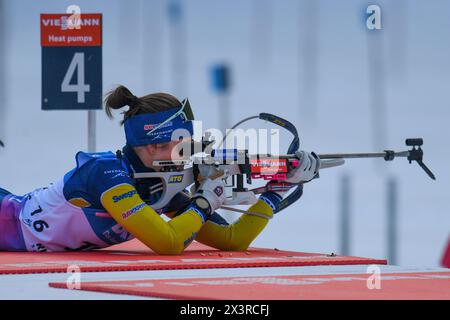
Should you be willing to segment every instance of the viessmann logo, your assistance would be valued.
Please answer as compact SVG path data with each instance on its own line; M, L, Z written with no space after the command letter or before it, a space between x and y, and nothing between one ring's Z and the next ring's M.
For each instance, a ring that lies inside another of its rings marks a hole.
M73 28L70 22L67 22L70 20L69 16L63 16L59 19L43 19L42 22L45 27L60 27L62 31L63 30L67 30L68 29ZM100 26L101 24L100 19L92 18L79 18L74 21L77 25L78 26Z
M282 160L266 159L259 159L255 161L251 161L251 166L256 167L281 167L286 166L286 161L281 159Z

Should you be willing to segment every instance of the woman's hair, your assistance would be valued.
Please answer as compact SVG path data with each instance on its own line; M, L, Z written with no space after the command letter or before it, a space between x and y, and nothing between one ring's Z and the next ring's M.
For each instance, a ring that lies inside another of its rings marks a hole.
M121 113L125 115L121 123L122 126L126 119L135 115L149 113L155 113L168 110L172 108L181 106L181 102L175 97L166 93L155 93L146 95L141 97L137 97L132 94L129 89L122 85L109 92L105 97L104 104L105 102L105 110L108 117L112 119L113 117L111 109L120 109L125 106L129 106L128 110Z

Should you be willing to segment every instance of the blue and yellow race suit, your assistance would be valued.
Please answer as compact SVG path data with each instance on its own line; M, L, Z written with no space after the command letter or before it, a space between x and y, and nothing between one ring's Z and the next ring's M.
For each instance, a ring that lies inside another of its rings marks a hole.
M217 212L208 217L199 209L192 204L188 195L183 192L176 195L166 207L157 212L151 207L159 198L161 181L157 179L148 180L144 187L131 178L133 172L152 171L144 166L131 147L127 145L122 150L122 156L118 157L112 152L87 153L79 151L76 156L76 167L55 182L44 188L39 188L22 196L0 192L0 250L36 251L40 252L86 250L106 247L126 241L136 237L154 251L160 254L180 254L194 239L200 242L218 249L238 251L246 249L268 223L268 219L262 217L243 214L235 223L228 224ZM281 197L275 193L269 192L262 195L256 204L252 205L248 210L260 212L270 218ZM173 218L168 221L161 217L162 212ZM148 193L149 188L156 192Z

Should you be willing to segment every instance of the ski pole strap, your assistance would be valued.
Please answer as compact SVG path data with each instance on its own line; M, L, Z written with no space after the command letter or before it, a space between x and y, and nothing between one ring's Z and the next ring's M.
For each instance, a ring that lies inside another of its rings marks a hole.
M293 192L281 201L273 212L275 214L291 205L301 197L303 193L303 184L299 184Z
M294 137L288 149L288 154L294 153L298 151L300 142L299 143L299 138L297 130L293 124L287 120L269 113L260 113L258 117L262 120L268 121L272 123L280 126L292 133Z
M297 130L293 124L287 120L269 113L260 113L259 116L260 120L265 120L282 127L292 133L294 137L288 149L288 154L293 154L299 150L300 144L299 138ZM303 184L298 184L295 189L290 195L285 198L278 204L273 212L275 214L291 205L301 197L303 193Z

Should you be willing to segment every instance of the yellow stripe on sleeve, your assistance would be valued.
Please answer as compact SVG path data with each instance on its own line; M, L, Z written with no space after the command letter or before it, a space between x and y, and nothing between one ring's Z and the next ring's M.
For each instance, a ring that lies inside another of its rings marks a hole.
M198 241L202 243L221 250L230 251L245 251L253 241L262 231L266 226L269 219L252 215L243 214L237 221L229 225L222 225L209 221L207 221L200 231L196 239ZM265 202L260 200L248 209L247 211L258 212L265 215L269 218L273 216L273 212L271 207Z
M109 189L102 194L101 198L101 202L104 207L119 224L120 224L129 232L158 254L180 254L191 242L196 236L203 224L202 217L194 210L188 210L182 214L167 222L162 218L149 206L143 202L133 185L127 184L121 184Z

